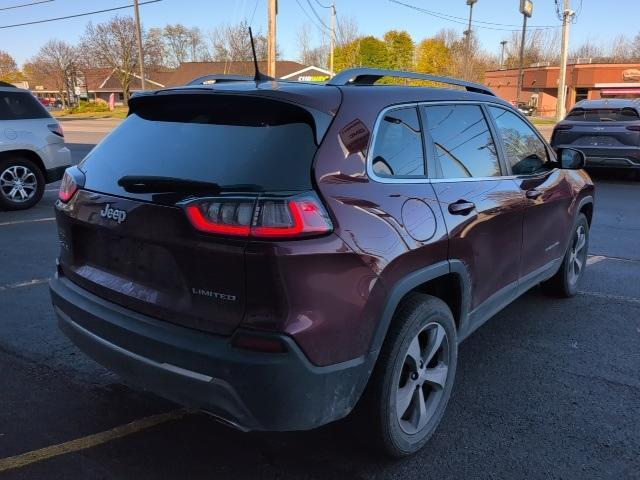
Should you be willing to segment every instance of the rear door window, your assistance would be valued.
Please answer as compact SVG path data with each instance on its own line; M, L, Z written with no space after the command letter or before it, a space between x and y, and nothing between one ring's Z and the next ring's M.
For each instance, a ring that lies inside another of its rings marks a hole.
M441 169L443 178L451 179L473 177L493 177L502 175L498 154L486 120L480 106L463 104L441 105L425 106L425 112L427 121L426 130L434 145L437 159Z
M538 172L546 170L548 162L548 155L546 147L544 143L528 124L515 114L505 109L497 107L488 107L495 121L505 149L507 162L511 169L514 175L521 175L534 174Z
M29 93L20 91L12 92L0 91L0 120L21 120L32 119L51 118L48 112L40 102Z
M124 122L100 143L80 165L86 173L86 189L132 196L146 195L125 193L117 181L124 176L160 176L214 183L223 188L247 191L274 191L307 190L311 188L312 164L317 148L314 116L328 115L318 112L311 113L303 107L275 100L240 95L200 94L176 94L147 98L133 98L132 112Z
M425 168L421 128L416 107L404 107L386 111L380 121L376 134L372 154L372 167L375 174L381 177L423 177L425 173Z

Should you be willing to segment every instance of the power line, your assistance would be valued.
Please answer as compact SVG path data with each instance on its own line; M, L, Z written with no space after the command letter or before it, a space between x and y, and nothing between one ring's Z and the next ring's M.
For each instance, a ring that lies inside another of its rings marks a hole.
M328 9L332 8L332 5L326 5L322 4L319 0L315 0L318 5L323 8Z
M326 34L328 32L327 31L317 24L314 20L304 8L300 2L300 0L296 0L296 2L305 15L313 26L319 30L322 34Z
M39 1L32 2L30 3L22 4L6 7L4 7L0 8L0 11L4 11L9 10L21 8L45 3L49 3L54 1L56 0L41 0Z
M254 25L253 24L254 19L255 15L259 2L259 0L256 0L252 15L251 14L251 19L249 23L250 26Z
M123 6L100 10L89 12L66 16L48 19L34 21L17 24L7 25L0 26L0 29L4 29L31 25L44 23L74 18L91 15L108 12L130 8L131 8L135 5L127 5ZM160 2L161 0L147 0L138 4L142 5Z
M330 31L331 30L324 22L316 11L312 4L310 0L307 0L307 2L312 12L317 19L324 28Z
M467 26L467 21L461 17L457 17L442 13L428 10L396 0L388 0L391 2L420 12L440 19L462 25ZM503 24L499 23L478 21L477 20L472 22L475 27L489 30L504 31L519 31L522 29L503 28L499 28L496 26L515 26L517 25ZM540 30L560 28L560 26L544 25L534 26L533 25L532 30ZM495 26L486 26L483 24L490 25L497 25Z

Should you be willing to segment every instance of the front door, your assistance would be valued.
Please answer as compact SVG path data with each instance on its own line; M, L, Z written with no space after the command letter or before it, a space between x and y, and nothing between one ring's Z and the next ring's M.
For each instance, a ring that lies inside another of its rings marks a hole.
M520 269L520 275L524 280L542 273L563 257L572 229L573 221L571 203L575 199L570 185L565 176L572 173L555 168L550 161L547 147L536 131L526 122L514 113L498 106L492 106L488 108L495 122L503 146L507 167L514 176L519 187L527 199L524 211L522 258Z

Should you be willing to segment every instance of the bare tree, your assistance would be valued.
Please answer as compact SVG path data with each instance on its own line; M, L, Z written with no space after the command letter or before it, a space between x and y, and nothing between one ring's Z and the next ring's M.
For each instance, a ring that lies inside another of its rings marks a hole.
M536 63L547 62L554 64L559 61L560 49L560 36L557 29L550 29L544 30L538 29L528 30L525 41L524 58L524 66L526 67ZM521 35L519 32L512 32L505 49L505 64L507 68L518 68L520 51Z
M176 67L187 61L200 61L208 58L209 56L201 30L196 27L192 28L188 28L181 24L166 25L163 30L163 37L167 54L167 63L171 66Z
M443 42L446 47L450 49L454 46L454 44L460 40L460 37L457 31L453 29L441 29L435 34L434 39Z
M218 27L210 33L211 55L214 61L222 61L226 62L235 61L247 61L253 59L250 40L248 32L249 25L247 21L243 21L238 24L233 25L227 24ZM254 34L254 38L258 60L266 60L267 56L267 38L259 33ZM276 49L276 59L280 56L278 49Z
M138 62L135 20L130 17L116 16L106 22L95 25L89 23L81 40L80 47L88 63L94 66L108 67L112 68L121 85L125 102L129 100L131 84L138 67ZM146 37L143 32L143 37L146 43Z
M355 41L360 36L357 22L355 18L350 16L339 16L336 22L336 46L344 46Z
M27 74L31 81L37 84L42 84L49 83L54 85L61 97L64 107L69 105L71 98L70 92L73 87L73 80L78 64L78 57L77 50L66 42L54 39L49 41L41 47L36 56L29 61L25 66Z
M0 80L9 81L14 81L18 73L17 65L14 59L11 55L4 51L0 49Z
M302 64L316 66L325 68L328 66L329 54L329 48L324 41L320 46L312 46L312 36L310 24L303 24L298 33L298 37L299 59Z
M575 59L582 58L600 58L604 57L604 50L601 46L593 44L589 39L571 51L570 56Z
M163 33L163 28L150 28L146 36L145 49L145 66L151 71L163 69L168 66L168 62L166 56Z

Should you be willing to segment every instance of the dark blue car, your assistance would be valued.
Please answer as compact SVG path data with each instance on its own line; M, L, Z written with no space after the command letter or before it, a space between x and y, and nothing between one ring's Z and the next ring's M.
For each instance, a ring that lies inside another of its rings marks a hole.
M558 123L555 128L551 140L551 144L555 149L570 147L583 151L586 157L586 165L590 168L626 169L635 171L636 175L640 175L640 99L605 99L603 100L585 100L577 103L564 120Z

